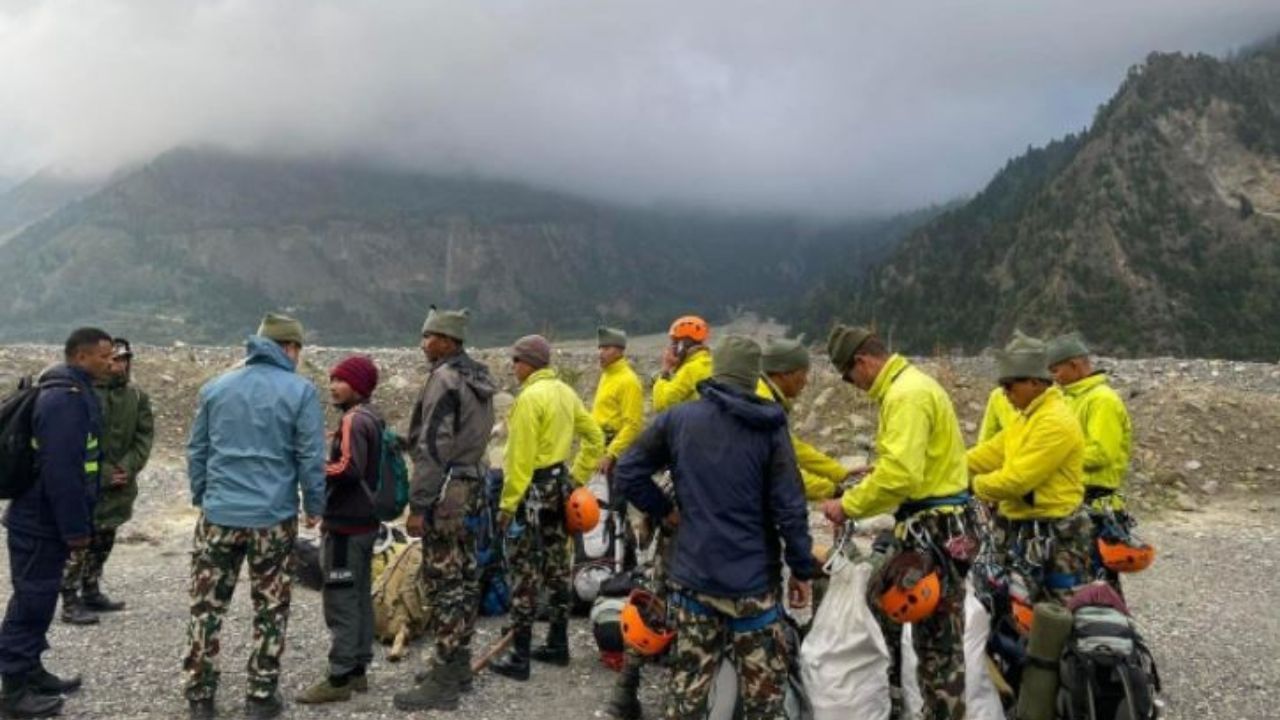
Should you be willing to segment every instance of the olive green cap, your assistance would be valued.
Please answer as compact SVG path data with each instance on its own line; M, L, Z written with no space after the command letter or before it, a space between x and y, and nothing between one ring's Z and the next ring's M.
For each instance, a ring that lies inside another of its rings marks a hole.
M781 374L809 368L811 363L809 353L801 338L792 339L784 338L769 338L764 345L761 358L762 370L766 373L776 373Z
M603 326L597 327L598 347L617 347L625 349L627 345L627 335L624 330Z
M466 337L466 330L469 319L469 313L468 309L454 310L439 310L432 305L422 328L422 335L433 334L443 335L454 339L460 342L464 342Z
M717 381L744 389L750 392L754 392L761 373L761 347L755 340L744 336L728 335L712 351L713 378Z
M827 352L837 370L843 373L852 365L854 356L856 352L866 340L873 336L873 332L865 327L836 324L830 331L827 342Z
M300 346L303 345L304 328L298 320L283 314L268 312L263 318L257 331L257 335L270 339L278 343L291 342Z
M998 380L1002 381L1020 378L1034 378L1052 382L1053 378L1048 369L1047 347L1044 341L1024 334L1015 330L1014 337L997 356Z
M1067 360L1078 357L1088 356L1090 352L1080 332L1076 331L1057 336L1048 342L1047 355L1047 362L1050 367Z

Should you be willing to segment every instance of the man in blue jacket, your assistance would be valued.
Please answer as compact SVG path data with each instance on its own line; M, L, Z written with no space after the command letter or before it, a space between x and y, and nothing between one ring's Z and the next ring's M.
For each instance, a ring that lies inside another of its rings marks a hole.
M249 337L245 365L214 379L202 388L188 446L188 472L193 504L203 512L196 526L191 575L191 617L187 632L188 650L183 661L185 693L191 718L213 718L218 677L217 660L221 620L231 601L241 566L247 559L254 611L245 713L250 718L274 718L284 710L278 684L290 604L292 551L297 531L301 485L306 526L315 527L324 508L325 439L323 411L315 385L295 372L303 346L303 325L289 317L268 313L254 336Z
M783 408L754 396L760 372L761 347L748 337L729 336L713 351L713 376L698 385L700 399L672 409L656 419L618 464L615 477L626 499L655 520L679 527L669 577L672 585L669 601L677 610L672 685L666 718L704 717L712 680L727 649L733 648L746 720L783 717L788 668L787 649L781 646L781 567L784 554L790 573L788 593L792 607L807 607L811 596L810 580L816 573L804 494ZM669 466L676 499L674 505L653 480L653 474Z
M71 549L87 547L93 532L92 515L99 479L101 416L93 385L95 380L105 379L109 373L113 338L98 328L81 328L72 333L64 345L64 363L46 370L39 379L40 392L32 416L37 472L35 484L11 502L4 518L13 589L0 631L0 669L3 679L0 715L11 717L48 717L58 713L63 703L60 695L79 688L80 678L61 679L45 670L40 656L48 647L46 636L55 611L64 566Z

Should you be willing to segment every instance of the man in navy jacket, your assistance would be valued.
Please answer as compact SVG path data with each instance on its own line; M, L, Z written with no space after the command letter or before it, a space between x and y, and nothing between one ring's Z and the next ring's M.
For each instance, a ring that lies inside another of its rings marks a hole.
M80 686L80 678L61 679L44 669L40 656L48 647L46 636L55 611L63 570L71 548L86 547L92 534L92 516L99 480L101 415L92 384L109 373L113 345L111 336L96 327L74 330L64 345L64 362L45 371L39 379L40 391L32 417L37 474L34 484L11 502L4 518L13 589L0 630L0 673L4 679L0 707L5 715L15 717L48 717L61 711L61 694L73 691Z
M787 685L787 649L783 646L779 600L783 557L790 571L789 594L792 607L806 607L811 595L810 580L816 572L805 499L783 409L754 395L760 372L760 346L749 338L729 336L713 352L713 377L699 384L700 400L681 405L659 416L621 460L615 475L627 500L654 519L678 527L669 575L672 585L669 601L678 610L669 719L704 716L712 679L727 648L733 647L746 719L783 717L784 690ZM657 471L670 467L675 496L674 504L651 478Z

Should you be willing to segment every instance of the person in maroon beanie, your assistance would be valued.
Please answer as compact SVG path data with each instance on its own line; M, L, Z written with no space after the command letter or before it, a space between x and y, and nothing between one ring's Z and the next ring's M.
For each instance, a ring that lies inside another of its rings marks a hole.
M365 672L372 658L374 623L371 594L373 549L379 525L371 499L376 490L384 418L368 402L378 382L378 370L371 358L353 354L334 366L330 372L330 393L333 404L344 412L338 430L332 438L326 472L326 502L323 518L321 552L324 586L322 596L325 621L332 637L328 675L295 698L299 703L314 704L349 700L353 692L365 692L369 688Z

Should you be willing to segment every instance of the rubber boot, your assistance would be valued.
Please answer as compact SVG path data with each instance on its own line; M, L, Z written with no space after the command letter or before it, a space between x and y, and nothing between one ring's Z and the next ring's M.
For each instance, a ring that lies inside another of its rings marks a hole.
M99 617L83 605L75 592L64 592L62 596L62 607L61 620L65 623L75 625L90 625L99 623Z
M43 665L39 664L33 671L28 674L26 681L29 687L36 692L47 695L60 695L72 693L80 689L83 679L78 675L63 679L48 671Z
M123 610L126 606L125 601L114 601L101 592L100 588L96 586L89 586L84 589L81 599L83 606L89 610L100 613L115 612Z
M570 658L568 642L568 628L567 621L552 622L549 627L545 642L531 651L531 658L536 661L561 666L569 666Z
M618 720L642 720L642 708L638 696L638 692L641 675L640 665L629 657L614 686L605 712L609 716Z
M396 709L404 711L441 710L455 710L459 704L459 685L454 663L436 664L427 674L426 678L420 682L411 690L394 694L393 704Z
M57 716L61 711L64 702L60 696L40 694L29 685L25 676L15 675L4 675L0 692L0 716L7 718L41 718Z
M525 627L516 630L512 647L506 655L490 664L490 670L502 676L519 681L527 681L530 676L530 664L531 628Z

